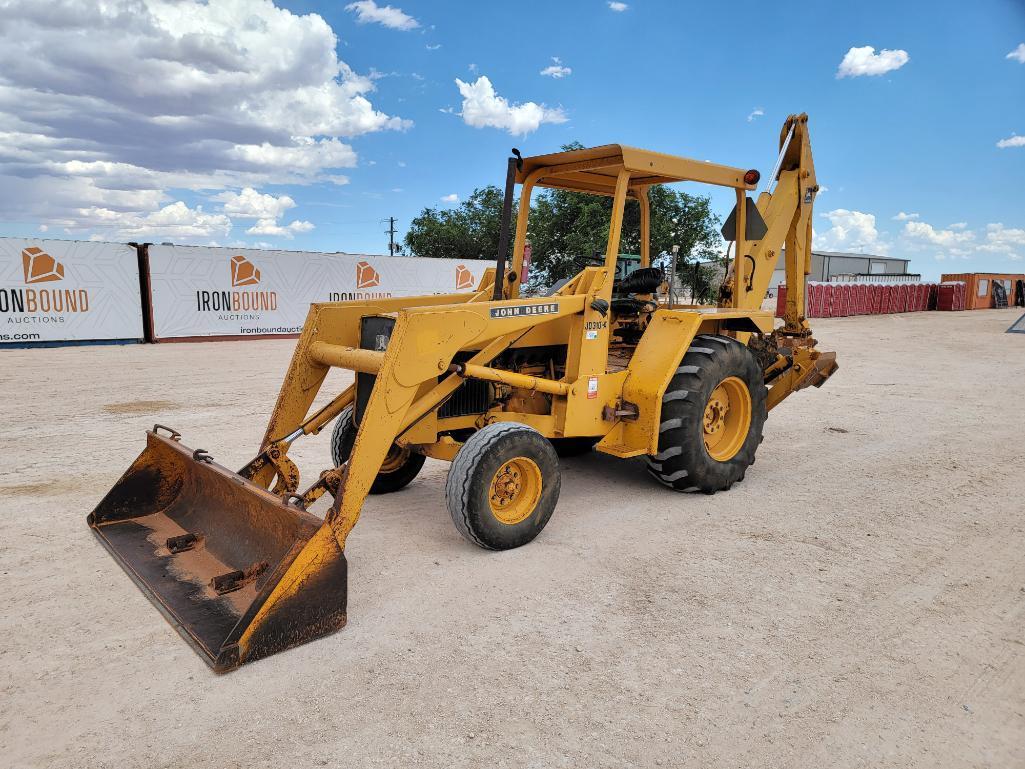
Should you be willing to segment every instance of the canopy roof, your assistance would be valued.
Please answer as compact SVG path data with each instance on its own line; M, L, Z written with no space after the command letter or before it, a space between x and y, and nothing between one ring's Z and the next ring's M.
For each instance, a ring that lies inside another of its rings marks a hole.
M745 169L737 168L613 144L523 158L522 168L517 172L517 182L522 183L532 176L537 186L608 195L614 194L617 176L623 168L631 173L630 188L659 184L691 181L753 191L755 186L744 183Z

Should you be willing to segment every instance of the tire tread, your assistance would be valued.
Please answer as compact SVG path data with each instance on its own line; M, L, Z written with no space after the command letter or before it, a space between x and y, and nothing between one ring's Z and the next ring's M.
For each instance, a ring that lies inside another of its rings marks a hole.
M672 378L663 397L658 453L647 458L648 472L663 485L678 491L698 490L708 493L729 489L733 484L743 480L747 469L754 461L756 451L763 438L762 432L766 413L765 405L767 393L760 367L747 346L730 337L706 334L696 336ZM709 457L698 432L704 405L712 389L724 376L739 376L747 382L752 400L752 424L748 437L738 454L726 462L718 462Z

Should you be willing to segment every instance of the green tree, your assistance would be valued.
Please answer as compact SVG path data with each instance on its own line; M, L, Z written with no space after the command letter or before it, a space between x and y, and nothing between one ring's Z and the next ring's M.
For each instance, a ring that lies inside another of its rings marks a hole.
M596 252L603 256L608 239L612 208L612 198L558 190L546 190L539 195L532 208L528 234L532 247L532 270L535 282L542 286L573 275L579 270L581 258L590 257ZM719 219L712 211L708 197L695 196L663 186L649 188L651 227L650 252L655 263L667 270L673 245L678 245L677 274L681 283L689 286L694 274L693 264L698 261L714 261L721 257L721 239L718 231ZM626 201L619 252L636 254L640 252L640 207L636 201Z
M493 260L497 257L503 192L493 185L475 190L468 199L453 209L424 208L420 214L412 220L404 241L406 247L414 256L467 259L484 259Z
M579 271L581 262L597 252L603 256L608 239L612 205L612 198L554 189L538 189L534 195L528 227L528 237L533 251L529 289L541 290ZM648 191L651 216L651 256L656 265L668 270L672 245L679 245L677 264L678 284L689 289L693 296L705 302L714 299L718 290L714 277L717 270L694 266L699 261L721 259L721 239L718 232L719 218L711 211L709 198L691 195L665 186L655 186ZM491 186L475 190L469 199L453 210L424 209L412 222L404 242L411 253L420 256L494 259L497 255L503 191ZM620 252L637 254L640 250L640 210L637 201L628 201L624 213ZM579 142L563 146L564 151L581 148Z

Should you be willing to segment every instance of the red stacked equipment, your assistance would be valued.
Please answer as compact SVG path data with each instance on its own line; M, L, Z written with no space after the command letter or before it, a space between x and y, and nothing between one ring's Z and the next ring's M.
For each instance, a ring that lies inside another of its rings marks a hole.
M833 307L836 292L834 284L825 284L821 286L823 290L822 313L821 317L834 317Z
M938 286L937 293L937 311L951 311L955 310L956 298L956 285L952 283L943 283Z
M843 317L846 315L844 303L844 293L842 284L837 283L833 285L833 289L832 293L833 297L832 302L831 317Z
M966 286L965 282L946 282L939 285L937 291L937 310L946 311L954 311L963 310L965 306Z
M807 317L823 317L824 287L815 281L808 284L808 290Z

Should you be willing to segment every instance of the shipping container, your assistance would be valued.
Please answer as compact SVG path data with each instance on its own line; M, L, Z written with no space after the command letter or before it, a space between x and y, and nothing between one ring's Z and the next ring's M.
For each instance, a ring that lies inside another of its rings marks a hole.
M1013 304L1017 280L1025 280L1025 274L981 273L963 273L961 274L944 274L941 278L943 282L964 282L964 309L988 309L994 307L993 288L994 281L1000 282L1003 286L1008 298L1008 305Z

